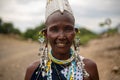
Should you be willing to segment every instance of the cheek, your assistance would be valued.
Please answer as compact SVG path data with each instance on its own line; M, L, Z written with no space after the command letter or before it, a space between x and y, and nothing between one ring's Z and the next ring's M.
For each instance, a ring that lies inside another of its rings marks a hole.
M47 39L51 42L53 42L55 40L56 36L56 35L50 32L48 32L47 35Z
M72 42L74 40L75 34L74 32L68 35L69 42L70 40Z

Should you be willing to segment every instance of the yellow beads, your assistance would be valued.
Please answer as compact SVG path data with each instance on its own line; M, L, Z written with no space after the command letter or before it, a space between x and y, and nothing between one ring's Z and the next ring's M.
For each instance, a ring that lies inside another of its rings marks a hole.
M47 72L50 70L51 63L51 61L50 59L47 63L46 73Z
M73 61L75 57L74 53L71 51L71 57L69 59L65 60L59 60L57 59L52 56L52 53L48 53L48 55L49 59L58 64L65 64L69 63Z

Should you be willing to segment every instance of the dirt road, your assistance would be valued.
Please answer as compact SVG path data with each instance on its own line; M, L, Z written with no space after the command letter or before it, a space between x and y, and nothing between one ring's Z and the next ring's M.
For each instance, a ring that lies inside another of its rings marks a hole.
M11 36L0 35L0 80L24 80L25 71L27 67L29 64L37 59L39 59L38 53L39 48L39 44L36 42L30 42L26 41L18 40L14 38L9 37ZM97 63L98 69L99 70L100 80L120 80L120 35L113 35L113 36L102 38L97 39L90 41L87 45L83 46L81 46L81 50L80 53L81 55L91 59Z

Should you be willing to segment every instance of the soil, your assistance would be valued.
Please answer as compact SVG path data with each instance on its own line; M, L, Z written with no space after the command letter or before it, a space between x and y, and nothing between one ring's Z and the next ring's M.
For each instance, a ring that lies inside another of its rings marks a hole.
M28 41L20 40L17 38L11 36L5 35L0 34L0 80L24 80L24 76L25 76L26 69L30 63L35 61L35 60L39 59L39 56L38 56L40 44L36 42L34 42L30 40ZM80 54L85 57L90 59L96 62L98 69L100 80L120 80L120 34L114 34L116 35L111 35L106 37L102 37L102 36L96 39L89 41L86 45L82 46L81 46L80 50Z

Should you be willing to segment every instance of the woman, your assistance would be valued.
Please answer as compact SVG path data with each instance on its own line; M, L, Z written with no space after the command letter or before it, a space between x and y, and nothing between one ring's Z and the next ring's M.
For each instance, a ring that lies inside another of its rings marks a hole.
M56 10L48 14L47 16L45 25L47 26L45 30L43 31L44 35L49 43L50 43L51 47L51 51L47 52L47 51L43 51L43 53L46 53L40 58L44 58L40 61L42 62L38 61L37 61L31 64L28 68L26 72L25 79L26 80L99 80L97 68L95 63L92 61L88 59L82 57L71 48L72 44L73 44L76 32L77 31L74 26L75 22L74 16L73 15L69 9L65 9L61 8L60 9L56 9ZM47 1L51 1L46 4L48 5L52 4L53 6L52 1L56 1L58 0L49 0ZM67 3L67 7L69 6L68 2L66 2L68 0L63 0L63 4L65 7L64 2L65 4ZM48 45L44 46L47 47L47 46ZM45 54L47 53L47 55ZM54 3L55 5L55 2ZM76 51L76 48L75 49Z

